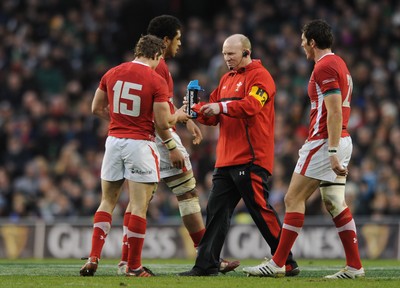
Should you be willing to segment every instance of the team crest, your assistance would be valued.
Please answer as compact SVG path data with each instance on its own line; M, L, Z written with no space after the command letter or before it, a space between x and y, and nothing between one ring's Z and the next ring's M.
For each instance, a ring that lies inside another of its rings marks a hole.
M240 88L243 84L244 83L240 82L236 84L236 87L235 92L238 92Z

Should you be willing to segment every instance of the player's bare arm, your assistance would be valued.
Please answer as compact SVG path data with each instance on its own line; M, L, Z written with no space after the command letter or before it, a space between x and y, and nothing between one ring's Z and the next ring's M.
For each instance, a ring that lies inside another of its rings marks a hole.
M109 109L109 105L108 101L107 94L106 92L98 88L95 93L92 103L91 110L93 114L101 118L106 120L110 120Z
M179 109L175 111L175 113L171 115L170 110L170 108L167 102L155 102L153 106L154 112L154 118L155 122L159 129L165 130L173 127L178 122L186 123L190 118L190 116L186 114L184 110L184 106L183 106Z
M202 133L200 129L195 123L193 120L189 119L186 123L186 127L193 137L193 141L192 141L194 145L200 144L203 138L203 137ZM187 105L186 97L184 97L184 105ZM175 111L178 109L174 104L174 107ZM162 139L164 140L163 137Z
M185 158L182 152L178 149L176 149L176 144L169 129L167 130L159 129L157 125L155 125L157 133L162 140L164 144L167 148L169 151L169 155L170 161L173 167L180 169L184 167L185 162Z
M189 119L186 123L186 127L193 137L192 143L196 145L200 144L203 138L202 132L201 131L199 127L195 124L193 120Z
M342 98L340 94L332 94L325 97L324 101L327 111L327 117L328 141L328 145L332 150L330 153L330 158L332 170L339 176L347 176L348 171L347 167L343 167L340 163L336 153L338 148L341 136L342 128Z

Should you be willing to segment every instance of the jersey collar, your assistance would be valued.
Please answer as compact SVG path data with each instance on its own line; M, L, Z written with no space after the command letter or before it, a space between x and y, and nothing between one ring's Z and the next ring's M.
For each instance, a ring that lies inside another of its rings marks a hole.
M139 61L135 60L133 60L132 63L141 64L141 65L151 67L149 65Z

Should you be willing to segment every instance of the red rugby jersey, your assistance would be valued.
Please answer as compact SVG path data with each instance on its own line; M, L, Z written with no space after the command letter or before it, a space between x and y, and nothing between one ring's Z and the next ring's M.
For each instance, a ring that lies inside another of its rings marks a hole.
M169 95L168 103L170 107L170 111L172 115L175 113L174 103L173 105L174 86L173 79L170 72L166 62L164 58L161 58L160 62L156 68L155 71L167 82ZM175 127L170 128L175 131L177 131Z
M338 56L330 52L317 61L312 72L308 87L308 94L311 102L309 131L308 140L323 139L328 139L327 122L327 111L323 100L325 96L333 93L342 95L342 137L349 136L347 129L348 122L350 117L350 104L352 95L353 85L352 78L344 61Z
M128 138L154 141L155 133L153 118L153 102L167 102L169 95L167 86L164 79L157 73L147 65L133 61L120 64L105 73L100 82L99 88L107 93L109 103L110 117L109 131L108 135L120 138Z

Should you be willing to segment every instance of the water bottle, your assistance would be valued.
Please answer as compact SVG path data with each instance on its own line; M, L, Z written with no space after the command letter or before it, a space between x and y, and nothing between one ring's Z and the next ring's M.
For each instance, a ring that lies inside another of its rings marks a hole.
M195 112L191 109L192 105L193 105L199 102L199 99L198 92L203 89L199 86L198 81L199 80L194 80L190 81L187 87L186 95L187 105L186 110L187 114L191 116L193 118L197 118L197 113Z

